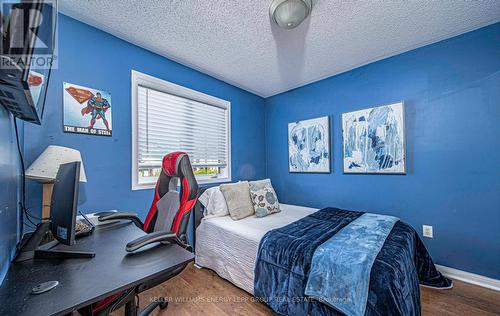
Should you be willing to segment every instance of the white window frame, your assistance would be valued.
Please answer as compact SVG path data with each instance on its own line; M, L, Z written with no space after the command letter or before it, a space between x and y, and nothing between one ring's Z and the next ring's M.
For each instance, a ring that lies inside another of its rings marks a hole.
M131 185L133 190L153 189L156 184L140 184L138 173L138 85L180 97L223 108L227 110L228 117L227 122L227 177L221 178L196 180L200 184L210 184L228 182L232 181L231 171L232 167L231 154L231 102L194 90L151 76L134 70L131 70L131 105L132 143L132 181Z

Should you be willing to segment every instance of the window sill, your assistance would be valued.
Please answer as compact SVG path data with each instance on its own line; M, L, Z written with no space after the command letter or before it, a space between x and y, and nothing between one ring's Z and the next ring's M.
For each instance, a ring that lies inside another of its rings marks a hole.
M224 178L222 178L208 179L197 180L198 186L204 186L208 185L213 184L227 183L232 181L232 179L228 177ZM156 181L155 183L139 184L132 184L132 191L154 189L156 185Z
M202 186L212 184L227 183L232 181L232 179L228 177L224 178L206 179L197 180L198 184Z

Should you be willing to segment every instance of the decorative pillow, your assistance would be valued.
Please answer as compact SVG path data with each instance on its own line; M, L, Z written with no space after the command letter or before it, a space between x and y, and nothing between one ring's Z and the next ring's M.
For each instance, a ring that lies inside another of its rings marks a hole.
M219 186L217 186L206 189L203 193L198 199L205 207L204 214L204 218L217 217L229 215L229 212L227 206L226 201L221 191Z
M249 182L250 191L250 195L254 206L256 217L264 217L270 214L280 212L279 202L278 201L277 196L272 186L270 179L264 179L266 180L255 181Z
M249 186L248 181L231 184L224 184L220 185L220 189L226 201L228 210L230 215L233 220L238 220L249 216L254 214L254 209L253 204L250 198Z

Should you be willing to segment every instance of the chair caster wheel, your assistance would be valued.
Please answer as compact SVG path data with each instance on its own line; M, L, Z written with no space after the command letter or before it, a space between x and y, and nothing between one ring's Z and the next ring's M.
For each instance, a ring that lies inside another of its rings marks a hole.
M167 308L168 304L168 301L167 300L163 300L165 301L161 302L159 306L162 311L164 309Z

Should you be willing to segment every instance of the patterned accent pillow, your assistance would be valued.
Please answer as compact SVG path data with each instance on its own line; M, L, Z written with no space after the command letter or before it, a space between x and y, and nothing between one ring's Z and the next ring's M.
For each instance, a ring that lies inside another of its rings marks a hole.
M250 192L250 196L252 200L255 211L256 217L264 217L271 214L275 213L280 212L279 202L278 201L277 196L272 186L270 179L264 179L266 180L255 181L249 182Z

